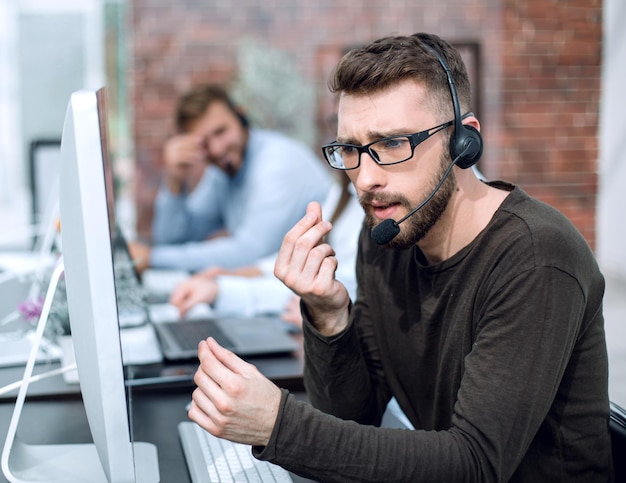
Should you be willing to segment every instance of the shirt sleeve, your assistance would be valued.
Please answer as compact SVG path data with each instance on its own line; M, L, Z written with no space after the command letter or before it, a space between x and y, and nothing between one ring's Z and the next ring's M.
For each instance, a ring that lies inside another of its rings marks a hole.
M415 468L425 459L435 457L433 449L444 439L453 439L454 435L395 428L379 428L369 425L361 425L353 421L341 419L318 410L306 402L299 401L292 395L283 390L277 421L268 445L253 447L253 455L259 459L270 461L298 475L318 481L331 482L446 481L465 481L471 478L461 478L454 480L438 479L439 475L426 473L429 468L416 472Z
M225 181L222 174L215 167L208 167L205 171L202 178L196 187L191 193L174 195L169 190L166 185L162 184L157 194L154 206L154 214L152 226L152 240L154 245L163 245L178 244L202 240L219 229L224 224L219 211L219 199L223 197L225 192Z
M301 303L303 319L304 347L305 351L304 380L308 395L313 405L325 412L347 419L352 419L363 424L380 424L384 410L391 396L385 381L385 377L372 328L372 323L369 319L371 314L366 303L368 297L364 289L367 285L363 267L363 260L366 256L359 240L356 257L362 262L356 264L357 292L356 300L349 306L350 322L347 328L341 333L330 338L322 336L314 327L305 305ZM361 232L360 237L368 236Z

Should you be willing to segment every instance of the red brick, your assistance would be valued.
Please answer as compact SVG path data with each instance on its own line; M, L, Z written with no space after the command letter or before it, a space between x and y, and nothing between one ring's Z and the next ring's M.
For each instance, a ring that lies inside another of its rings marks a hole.
M480 72L477 110L487 145L480 166L494 178L508 179L567 214L593 247L595 239L595 208L597 185L598 120L600 83L602 0L504 0L500 3L486 0L443 0L426 4L404 0L386 0L295 2L277 0L269 4L256 0L234 3L223 0L211 2L192 1L134 0L131 4L132 38L128 64L128 79L137 170L135 182L139 235L149 236L152 200L159 181L161 143L172 130L172 110L177 96L196 82L211 81L227 83L236 78L238 43L245 38L292 55L303 76L311 83L317 96L318 142L325 142L333 138L334 99L325 88L329 74L344 48L384 35L431 30L454 43L471 41L480 44Z

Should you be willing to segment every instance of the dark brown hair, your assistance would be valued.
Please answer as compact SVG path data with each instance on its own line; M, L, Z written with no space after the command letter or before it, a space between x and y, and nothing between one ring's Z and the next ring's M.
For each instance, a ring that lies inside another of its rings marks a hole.
M219 85L205 84L201 84L194 87L180 97L175 113L175 125L179 133L183 133L188 131L193 123L204 115L208 107L215 102L223 103L239 118L244 127L248 127L248 122L242 112L233 102L225 89Z
M462 112L467 111L471 103L471 93L468 75L460 54L447 42L434 34L417 33L410 36L388 36L351 50L341 59L329 82L330 92L364 95L385 89L399 82L409 79L417 81L433 94L433 107L441 113L442 117L450 117L453 113L450 91L445 71L435 55L424 46L426 44L435 50L449 66L457 91Z

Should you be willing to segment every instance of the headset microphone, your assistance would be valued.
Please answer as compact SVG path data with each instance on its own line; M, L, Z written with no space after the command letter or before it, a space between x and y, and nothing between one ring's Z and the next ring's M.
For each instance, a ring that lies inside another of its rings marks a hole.
M443 176L437 185L427 198L423 200L420 204L406 215L396 222L394 219L390 218L384 220L371 230L371 236L372 240L379 245L383 245L388 243L400 233L400 224L413 215L431 200L440 188L454 166L467 150L472 149L472 146L467 146L465 150L450 163Z

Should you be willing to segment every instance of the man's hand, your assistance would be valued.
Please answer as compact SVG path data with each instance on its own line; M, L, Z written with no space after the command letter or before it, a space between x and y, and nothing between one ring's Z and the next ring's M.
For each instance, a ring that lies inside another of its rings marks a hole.
M206 158L207 154L203 138L197 135L185 134L181 134L172 137L165 143L164 150L164 156L166 179L167 184L171 192L175 194L181 193L184 189L191 192L196 186L202 176L207 165Z
M142 272L150 266L150 258L151 248L149 245L137 242L129 242L128 245L129 252L137 271L140 273Z
M280 389L259 372L255 366L244 361L228 350L223 348L213 338L200 342L198 353L200 364L194 376L194 381L198 387L193 392L192 403L188 412L189 418L213 435L244 444L264 446L268 443L277 418L281 397Z
M348 315L349 295L344 286L334 278L337 265L334 250L324 240L324 236L328 234L333 226L327 221L323 221L320 203L313 202L308 205L306 214L285 236L275 264L274 274L293 291L300 296L307 307L317 329L324 335L332 335L343 331L348 323Z
M244 267L229 270L215 266L198 273L177 285L171 294L169 302L178 308L182 317L195 305L199 303L206 303L211 304L215 302L219 294L219 285L217 281L217 276L226 275L245 277L251 278L261 276L262 272L254 266Z
M213 304L217 297L219 288L215 277L207 277L202 274L197 274L183 281L176 286L171 295L169 302L178 308L182 317L194 306L199 303L204 303Z

